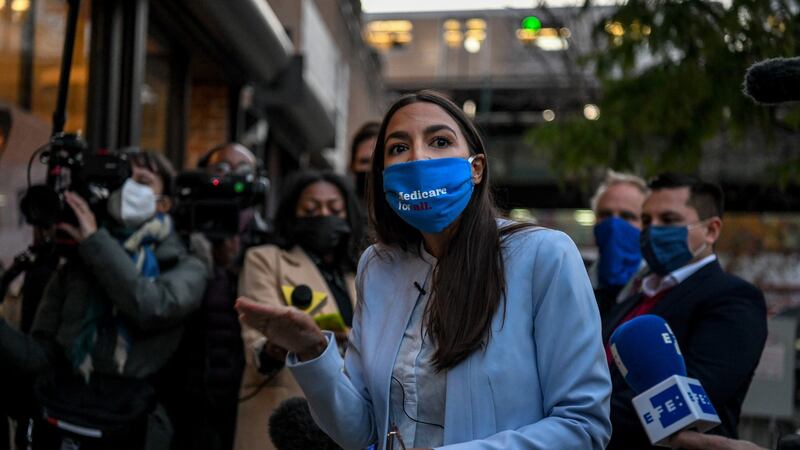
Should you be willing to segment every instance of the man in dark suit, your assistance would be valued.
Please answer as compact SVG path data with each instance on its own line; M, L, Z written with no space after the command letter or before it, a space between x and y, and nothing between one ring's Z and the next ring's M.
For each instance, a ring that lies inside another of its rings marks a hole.
M736 438L740 409L765 343L767 331L765 302L760 290L743 280L723 271L713 250L722 228L723 196L720 187L689 176L663 174L650 181L651 193L643 204L641 250L652 272L643 279L639 291L603 315L603 337L608 354L608 339L619 325L641 314L655 314L665 319L675 334L686 362L688 375L699 380L706 390L722 422L712 433ZM652 448L630 400L636 395L628 386L613 361L609 358L613 389L611 404L612 436L608 449L641 449Z

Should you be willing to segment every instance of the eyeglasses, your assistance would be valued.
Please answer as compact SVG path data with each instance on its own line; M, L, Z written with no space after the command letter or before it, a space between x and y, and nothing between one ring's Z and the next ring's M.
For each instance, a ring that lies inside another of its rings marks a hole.
M221 175L231 174L238 175L250 175L255 173L255 168L250 164L243 162L235 166L226 161L221 161L211 166L211 170L216 174Z
M387 434L386 450L395 450L395 440L399 445L396 450L407 450L406 446L400 434L397 426L394 423Z

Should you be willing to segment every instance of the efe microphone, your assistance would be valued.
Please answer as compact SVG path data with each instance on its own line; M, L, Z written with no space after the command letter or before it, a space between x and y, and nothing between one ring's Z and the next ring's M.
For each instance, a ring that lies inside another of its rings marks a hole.
M720 420L707 394L698 380L687 377L684 361L674 334L662 317L652 315L641 315L621 325L610 337L611 350L615 363L628 384L637 395L633 400L633 405L652 445L670 447L669 441L670 437L685 429L695 429L703 433L719 424Z

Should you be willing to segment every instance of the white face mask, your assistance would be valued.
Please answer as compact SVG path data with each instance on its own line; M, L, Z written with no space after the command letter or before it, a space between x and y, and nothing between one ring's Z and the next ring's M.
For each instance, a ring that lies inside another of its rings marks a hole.
M117 193L119 196L119 202L109 201L109 213L127 228L136 228L155 215L156 211L156 196L151 187L138 183L130 178L125 181L122 187Z

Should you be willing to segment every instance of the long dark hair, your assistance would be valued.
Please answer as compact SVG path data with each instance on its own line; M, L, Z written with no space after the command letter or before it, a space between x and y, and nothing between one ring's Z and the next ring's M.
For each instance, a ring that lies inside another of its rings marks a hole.
M365 233L365 219L358 200L353 191L342 177L330 172L321 172L310 170L297 171L289 176L284 186L283 191L275 216L275 243L283 249L287 250L292 248L296 243L293 232L297 220L296 213L297 203L302 192L305 188L316 182L323 181L334 185L340 192L345 202L348 222L351 232L347 240L341 243L334 251L334 260L350 271L356 271L358 260L366 242Z
M428 332L438 345L433 359L436 370L445 370L455 366L484 344L491 336L491 324L506 292L505 273L501 250L501 237L529 226L525 224L514 224L500 229L496 221L498 216L490 190L488 161L486 161L482 181L475 186L471 199L460 217L459 225L451 237L443 255L439 255L438 264L433 276L431 300L427 305L425 319ZM413 103L426 102L439 106L456 121L466 139L471 154L486 154L484 144L479 132L459 107L436 91L426 90L404 96L394 103L385 115L378 134L368 185L369 216L379 243L398 247L405 251L417 251L423 239L421 232L405 222L390 208L384 196L383 183L386 129L393 115L400 109Z
M370 121L363 124L357 131L352 139L350 150L350 168L352 169L356 161L358 145L365 141L376 136L380 127L380 123L374 121Z

